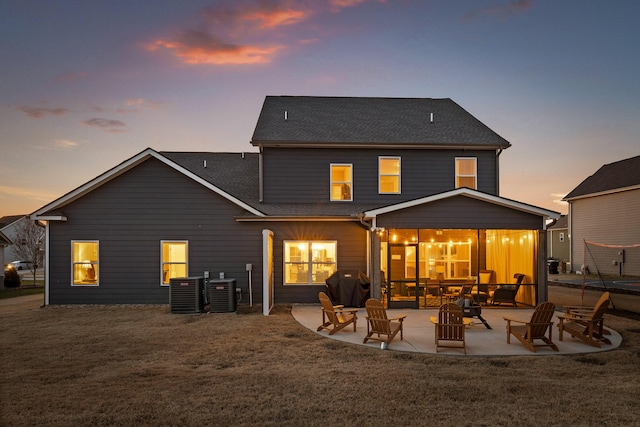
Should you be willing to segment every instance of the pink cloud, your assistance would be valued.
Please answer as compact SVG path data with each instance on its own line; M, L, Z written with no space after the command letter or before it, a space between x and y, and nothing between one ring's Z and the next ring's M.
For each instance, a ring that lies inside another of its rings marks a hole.
M148 51L166 51L183 63L192 65L207 64L220 65L261 64L271 62L276 55L287 49L317 40L315 36L307 37L291 33L302 28L296 25L309 20L313 16L321 13L338 12L342 9L373 1L383 3L387 0L330 0L326 2L298 0L255 0L210 6L202 10L201 21L197 27L178 31L167 37L160 37L145 46Z
M92 118L82 122L82 123L88 126L96 128L106 132L115 133L119 133L124 132L127 125L123 122L119 120L108 119L102 118Z
M23 106L18 108L32 118L42 118L48 115L60 116L66 114L70 112L70 110L63 108L45 108L35 107Z
M179 34L174 40L158 40L147 48L152 51L158 49L163 48L168 50L183 62L189 64L214 64L218 65L233 64L256 64L269 62L271 58L281 47L276 45L268 46L237 45L224 42L202 30L189 30Z
M514 0L516 1L511 1L505 4L501 4L485 8L475 10L464 15L461 19L468 20L472 20L482 15L493 16L505 19L525 12L532 8L534 4L534 0Z

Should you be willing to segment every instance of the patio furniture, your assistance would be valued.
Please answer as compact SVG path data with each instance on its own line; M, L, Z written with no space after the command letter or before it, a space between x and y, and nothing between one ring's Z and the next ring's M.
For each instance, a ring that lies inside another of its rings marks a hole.
M512 334L515 337L528 349L533 352L536 352L536 347L550 347L555 351L559 351L557 346L552 341L552 324L551 320L555 311L555 305L550 302L545 302L538 305L535 309L529 321L525 321L504 317L507 322L507 343L510 344L510 338ZM542 340L543 343L534 344L534 340ZM522 323L522 325L512 325L512 323ZM548 338L546 335L548 330Z
M407 315L403 315L392 318L388 318L386 311L381 301L371 298L365 303L367 314L367 334L363 341L364 344L369 340L381 341L381 348L385 349L399 332L400 334L400 340L403 340L403 321Z
M481 316L482 310L481 305L477 304L472 295L468 294L460 297L456 302L462 309L464 318L470 318L477 317L484 325L488 329L492 329L488 322Z
M322 325L317 328L317 332L326 329L329 331L329 335L332 335L344 328L350 324L353 324L353 330L356 331L357 313L358 309L346 309L341 305L333 306L329 298L324 292L320 292L318 295L322 308Z
M463 319L463 312L461 307L454 303L445 303L439 309L437 322L435 325L435 335L436 353L440 347L453 348L459 348L463 349L466 355L465 332L465 327ZM461 345L453 343L461 343Z
M526 276L524 274L514 273L515 284L507 285L499 285L498 287L494 292L492 300L492 305L504 303L510 303L517 307L517 303L515 299L521 284Z
M604 327L603 323L604 319L604 315L609 305L609 293L605 292L591 310L588 309L584 310L574 308L570 308L568 313L558 315L559 321L558 327L559 329L559 340L563 341L563 332L567 332L572 336L580 340L589 345L600 348L602 343L611 344L610 340L604 336L609 332Z
M479 283L475 288L473 292L474 297L477 302L481 304L487 304L491 298L493 293L493 288L495 288L495 274L493 270L480 270L479 275Z

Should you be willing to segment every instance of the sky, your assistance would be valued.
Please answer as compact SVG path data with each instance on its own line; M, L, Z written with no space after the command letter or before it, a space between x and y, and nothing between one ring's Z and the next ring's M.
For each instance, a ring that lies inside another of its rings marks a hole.
M283 95L451 98L513 145L500 155L500 196L566 214L563 197L604 164L640 155L640 28L637 24L640 8L638 1L470 0L288 0L180 1L74 0L0 0L0 216L31 213L149 147L159 151L256 152L250 141L265 95Z

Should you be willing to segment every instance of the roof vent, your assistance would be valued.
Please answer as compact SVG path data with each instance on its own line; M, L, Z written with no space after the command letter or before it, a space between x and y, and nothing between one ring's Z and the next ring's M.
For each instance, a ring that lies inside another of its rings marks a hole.
M286 109L284 112L284 120L287 121L288 119L288 112Z
M434 113L432 113L434 112L430 113L430 123L433 123L434 121Z
M207 166L207 161L205 160L203 160L203 167L206 168Z

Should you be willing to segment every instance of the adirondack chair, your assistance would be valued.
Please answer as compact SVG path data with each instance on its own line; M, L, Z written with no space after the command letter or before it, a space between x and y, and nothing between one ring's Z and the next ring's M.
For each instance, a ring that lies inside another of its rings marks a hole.
M435 335L436 353L440 347L457 348L462 348L466 355L465 330L465 325L463 319L463 312L461 307L454 303L447 303L440 306L437 321L435 324ZM462 345L457 345L452 343L461 343Z
M536 347L550 347L555 351L559 351L557 346L552 341L552 328L553 322L551 322L555 309L555 305L550 302L545 302L538 305L535 309L529 321L525 321L504 317L507 322L507 343L510 344L510 338L512 334L515 337L528 349L533 352L536 352ZM543 343L534 344L534 340L542 340ZM512 325L512 322L517 323L522 323L522 325ZM548 338L546 335L548 330Z
M515 299L519 289L520 285L523 281L526 275L517 273L514 274L515 284L507 285L500 285L494 292L492 301L492 305L499 304L503 302L513 304L514 306L518 306Z
M604 336L610 332L604 328L604 315L609 305L609 293L605 292L592 309L584 308L569 307L568 312L558 315L559 321L559 340L563 341L563 332L567 332L572 336L580 340L589 345L600 348L602 343L610 345L611 341Z
M353 324L353 330L356 331L357 313L358 309L346 309L341 305L334 306L326 293L320 292L318 295L322 308L322 325L317 328L317 332L326 329L329 331L329 335L332 335L344 328L350 324Z
M385 349L399 332L401 341L403 338L403 321L407 315L403 315L392 318L388 318L387 314L382 302L376 299L371 298L366 301L365 305L367 313L367 334L363 341L364 344L369 340L381 341L381 348Z

